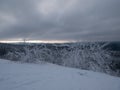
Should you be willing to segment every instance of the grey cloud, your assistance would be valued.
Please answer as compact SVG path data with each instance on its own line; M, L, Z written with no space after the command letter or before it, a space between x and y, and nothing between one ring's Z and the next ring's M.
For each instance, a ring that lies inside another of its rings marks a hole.
M42 40L119 40L120 36L119 37L120 31L120 10L119 12L120 4L119 6L120 2L119 0L71 0L51 0L51 2L48 0L0 0L0 40L9 39L15 39L24 38ZM43 9L45 8L46 12L44 11L43 13L38 10L40 8L41 10L41 7L37 8L37 5L42 5L43 2L48 3ZM15 20L9 19L10 17L14 19L15 17ZM3 16L4 17L6 18L4 20Z

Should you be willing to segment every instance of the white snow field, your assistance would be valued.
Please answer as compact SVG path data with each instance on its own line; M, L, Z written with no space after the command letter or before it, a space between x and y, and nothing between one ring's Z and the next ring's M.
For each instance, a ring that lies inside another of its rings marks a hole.
M89 71L77 69L64 67L52 64L47 63L43 64L33 64L21 63L17 63L6 60L1 60L0 58L0 90L120 90L120 78L118 77L110 76L105 74Z

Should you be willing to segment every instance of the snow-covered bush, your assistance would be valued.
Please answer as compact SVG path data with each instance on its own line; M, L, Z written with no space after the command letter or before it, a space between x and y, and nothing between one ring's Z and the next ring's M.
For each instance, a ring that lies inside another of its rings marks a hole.
M8 58L12 60L18 60L23 62L36 63L40 61L43 61L48 62L65 66L73 67L78 68L89 70L104 72L108 73L111 72L110 66L111 62L111 56L108 50L104 49L104 48L108 43L76 43L71 43L73 44L64 44L62 45L62 49L59 49L60 46L55 44L52 45L53 47L54 48L50 48L46 46L46 44L35 46L35 45L31 47L32 46L25 46L23 49L23 51L17 50L13 51L15 52L10 52L6 55L7 57ZM67 49L65 46L67 45Z
M64 49L62 52L62 56L63 64L64 66L75 67L85 69L96 71L105 72L109 73L108 72L110 71L110 67L109 66L111 62L111 57L108 50L104 50L106 49L102 48L108 44L105 44L105 43L101 45L98 43L76 43L70 46L70 51L68 51Z

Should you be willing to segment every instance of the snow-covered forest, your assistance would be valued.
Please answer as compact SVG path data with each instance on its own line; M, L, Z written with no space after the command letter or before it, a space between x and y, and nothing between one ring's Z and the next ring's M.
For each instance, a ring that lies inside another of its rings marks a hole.
M117 68L116 63L118 63L119 62L115 62L112 55L111 54L110 48L106 48L109 43L101 43L96 42L92 43L74 43L56 44L28 44L26 43L22 44L6 45L4 49L3 48L1 49L3 54L3 56L1 53L1 58L10 60L15 61L19 61L25 63L34 63L47 62L64 66L69 67L78 68L86 70L91 70L93 71L106 73L112 75L119 76L120 74L120 69ZM6 49L7 47L7 51Z

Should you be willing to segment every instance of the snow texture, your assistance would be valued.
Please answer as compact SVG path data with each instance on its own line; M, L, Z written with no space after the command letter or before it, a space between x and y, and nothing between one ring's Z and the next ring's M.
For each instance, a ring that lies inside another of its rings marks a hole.
M94 72L90 71L76 69L64 67L52 64L47 63L41 64L36 64L18 63L17 61L17 63L5 60L0 60L0 90L120 90L120 79L119 77L115 77L104 74Z

